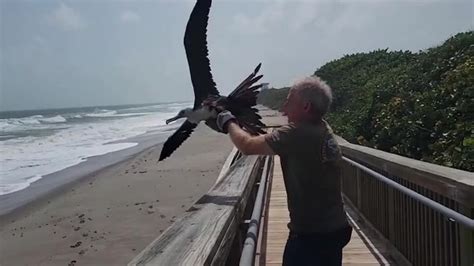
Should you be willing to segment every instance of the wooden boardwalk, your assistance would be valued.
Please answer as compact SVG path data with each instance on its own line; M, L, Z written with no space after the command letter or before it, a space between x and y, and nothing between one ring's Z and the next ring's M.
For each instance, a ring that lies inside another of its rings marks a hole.
M280 163L279 157L275 155L274 170L269 205L267 227L264 234L266 245L265 265L282 265L282 260L284 247L288 236L287 224L289 220L289 215L287 207L286 195ZM343 265L388 265L390 264L379 250L376 244L368 238L355 222L353 218L349 216L349 219L354 229L351 240L347 246L343 249Z

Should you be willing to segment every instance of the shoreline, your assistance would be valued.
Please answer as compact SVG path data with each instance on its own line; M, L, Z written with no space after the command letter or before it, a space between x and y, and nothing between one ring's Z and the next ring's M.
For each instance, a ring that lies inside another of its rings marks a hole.
M150 131L134 137L118 141L110 142L111 143L116 143L133 142L138 144L131 147L105 154L87 157L86 160L75 165L67 167L61 170L43 176L38 180L32 183L24 189L0 196L0 224L2 224L3 217L29 207L30 204L35 205L35 201L41 201L44 197L48 197L57 193L64 189L74 185L90 176L114 166L132 158L145 151L155 146L161 146L169 135L169 130L163 131Z
M150 137L154 144L137 154L126 157L122 161L67 184L33 202L0 217L1 222L0 235L0 265L95 265L122 265L127 263L177 219L213 186L222 167L233 146L228 136L215 132L203 125L199 125L191 137L167 160L157 163L161 148L156 137Z

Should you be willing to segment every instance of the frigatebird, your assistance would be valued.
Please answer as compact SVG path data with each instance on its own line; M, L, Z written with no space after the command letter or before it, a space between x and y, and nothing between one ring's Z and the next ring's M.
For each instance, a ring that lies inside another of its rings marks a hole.
M180 118L187 118L183 123L167 140L164 144L160 155L159 162L168 157L186 140L201 121L205 121L208 126L215 128L215 119L219 111L224 110L228 110L235 116L238 123L250 133L256 135L264 133L263 128L265 125L260 121L261 117L255 107L257 95L262 84L254 85L263 75L256 76L262 64L259 64L252 73L237 86L235 90L226 97L219 94L212 76L209 58L208 60L207 36L206 36L211 0L197 0L187 24L184 37L184 44L194 91L195 99L193 108L187 108L182 110L173 118L166 120L167 124Z

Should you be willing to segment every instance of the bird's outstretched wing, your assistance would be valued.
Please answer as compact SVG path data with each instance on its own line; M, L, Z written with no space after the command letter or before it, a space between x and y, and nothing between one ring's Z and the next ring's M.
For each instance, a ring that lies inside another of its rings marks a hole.
M160 155L159 161L161 161L166 158L170 156L190 135L193 131L197 125L186 120L176 131L173 135L170 136L164 144Z
M194 91L195 96L194 109L198 108L205 99L210 95L219 95L216 85L212 77L208 53L206 36L210 8L212 0L197 0L187 24L184 39L184 43Z

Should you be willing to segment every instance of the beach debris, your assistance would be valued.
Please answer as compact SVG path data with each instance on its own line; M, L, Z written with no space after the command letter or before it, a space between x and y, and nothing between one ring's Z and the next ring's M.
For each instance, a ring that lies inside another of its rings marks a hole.
M146 204L146 202L138 202L133 205L139 205Z
M70 246L70 248L75 248L79 247L82 243L83 242L79 241L77 242L76 243L76 244Z
M74 228L74 231L77 231L81 229L82 228L78 226Z
M148 209L150 210L147 210L148 215L149 214L153 214L155 211Z
M80 255L84 255L86 251L87 250L82 249L84 250L79 251L78 255L79 254Z
M141 170L143 171L139 171L139 173L147 173L147 171L145 170Z
M68 266L73 266L78 262L75 260L73 260L69 262Z
M166 219L166 215L162 214L161 213L160 218L164 219L165 217Z
M87 237L88 235L88 233L83 233L82 235L83 237Z
M79 218L83 218L85 215L86 214L81 214L77 217Z

